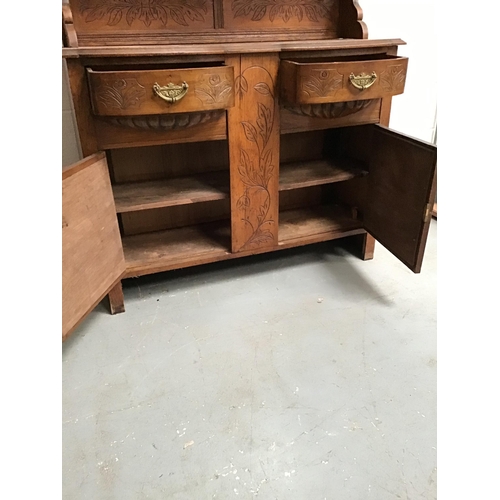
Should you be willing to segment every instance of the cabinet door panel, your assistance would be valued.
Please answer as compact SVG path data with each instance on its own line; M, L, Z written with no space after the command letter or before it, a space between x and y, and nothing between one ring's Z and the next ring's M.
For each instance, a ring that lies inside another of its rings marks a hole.
M431 213L436 187L436 166L437 148L433 145L403 135L378 125L369 126L371 134L371 153L368 180L367 198L364 216L364 224L367 231L415 273L420 272L431 217Z
M69 335L81 321L100 301L121 278L125 271L125 263L109 175L104 153L99 153L63 170L62 177L62 335L63 339Z

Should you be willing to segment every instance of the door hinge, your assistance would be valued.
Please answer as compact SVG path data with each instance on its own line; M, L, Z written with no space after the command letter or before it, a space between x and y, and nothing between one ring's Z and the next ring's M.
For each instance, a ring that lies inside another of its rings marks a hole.
M424 212L423 218L423 222L426 223L430 221L432 215L432 211L433 205L434 204L430 203L426 205Z

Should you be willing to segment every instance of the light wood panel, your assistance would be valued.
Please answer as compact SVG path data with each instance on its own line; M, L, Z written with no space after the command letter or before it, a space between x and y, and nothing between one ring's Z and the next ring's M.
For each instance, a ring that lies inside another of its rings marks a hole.
M104 154L99 153L63 170L62 179L62 306L62 333L63 339L69 335L84 318L123 276L125 264L106 161Z

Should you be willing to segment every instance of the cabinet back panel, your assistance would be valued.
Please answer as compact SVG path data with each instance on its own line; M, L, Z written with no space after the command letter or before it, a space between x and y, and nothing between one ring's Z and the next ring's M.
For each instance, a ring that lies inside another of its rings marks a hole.
M279 207L280 211L322 204L322 186L312 186L314 187L309 187L279 192Z
M335 157L343 157L352 158L364 162L368 170L372 152L372 127L358 126L356 127L333 129L327 131L325 143L325 155L330 158Z
M296 162L306 160L319 160L323 158L322 152L325 134L325 131L319 130L320 131L303 132L291 134L281 135L280 150L280 163Z
M112 150L109 152L111 161L114 183L119 183L162 179L223 170L228 170L229 166L227 139L222 141L213 141L132 148Z

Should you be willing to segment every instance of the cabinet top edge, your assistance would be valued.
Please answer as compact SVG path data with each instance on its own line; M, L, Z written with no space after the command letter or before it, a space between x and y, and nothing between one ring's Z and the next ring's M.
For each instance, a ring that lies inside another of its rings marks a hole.
M239 54L274 53L293 51L310 51L344 49L359 49L379 47L392 47L407 44L403 40L397 38L393 39L345 39L263 42L247 43L243 42L212 44L161 45L141 46L99 46L72 48L62 48L62 58L89 57L123 57L146 56L179 56L202 55Z

